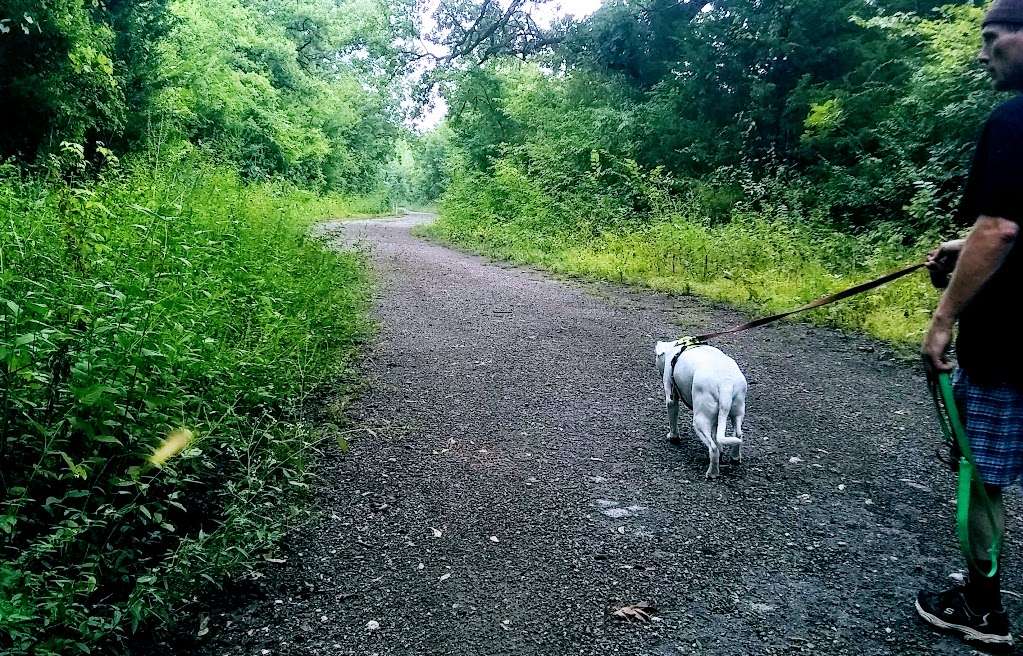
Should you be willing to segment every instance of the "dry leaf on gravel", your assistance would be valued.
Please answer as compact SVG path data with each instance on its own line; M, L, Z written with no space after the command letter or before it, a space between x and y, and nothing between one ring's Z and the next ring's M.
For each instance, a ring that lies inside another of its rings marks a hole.
M624 606L613 613L614 617L628 621L646 622L650 620L652 615L657 611L656 607L650 602L641 602L636 604Z
M438 582L443 582L449 578L450 578L451 574L450 573L446 573L440 577Z
M431 530L434 538L438 538L442 537L442 531L436 528L431 528Z

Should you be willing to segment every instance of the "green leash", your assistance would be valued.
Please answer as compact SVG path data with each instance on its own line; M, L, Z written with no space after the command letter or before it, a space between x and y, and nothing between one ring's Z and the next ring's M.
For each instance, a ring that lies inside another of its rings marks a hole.
M984 507L993 525L997 523L994 508L982 481L977 473L975 463L955 400L951 378L948 373L929 374L929 384L936 408L940 426L947 441L951 446L954 459L958 453L957 533L964 558L974 571L981 571L973 552L969 531L969 514L972 494L975 494L980 505ZM988 551L991 564L990 571L984 575L991 578L998 572L998 557L1001 550L1003 538L1000 534L995 539Z

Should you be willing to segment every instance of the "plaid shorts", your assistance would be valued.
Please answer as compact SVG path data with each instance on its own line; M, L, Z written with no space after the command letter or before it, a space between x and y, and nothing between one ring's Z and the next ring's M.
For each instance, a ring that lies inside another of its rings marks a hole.
M954 378L954 389L956 402L964 424L978 471L985 484L995 486L1010 486L1023 476L1023 390L1013 385L983 385L972 382L964 370L956 370Z

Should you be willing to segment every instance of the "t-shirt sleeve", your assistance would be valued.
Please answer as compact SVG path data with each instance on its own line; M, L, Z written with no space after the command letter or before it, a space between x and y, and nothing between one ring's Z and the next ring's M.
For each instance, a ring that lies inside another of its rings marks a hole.
M1016 111L996 111L988 120L978 147L975 166L979 167L974 194L974 208L977 214L1008 219L1019 223L1023 217L1023 113Z

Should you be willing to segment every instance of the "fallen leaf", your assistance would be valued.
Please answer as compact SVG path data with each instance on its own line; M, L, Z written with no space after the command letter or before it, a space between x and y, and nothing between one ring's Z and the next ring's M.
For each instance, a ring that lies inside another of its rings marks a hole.
M490 541L494 543L498 543L499 541L500 540L496 537L498 536L491 536L490 539Z
M631 622L633 621L644 622L650 621L651 617L658 609L650 602L641 602L636 604L624 606L613 613L614 617Z
M375 620L372 620L367 623L366 628L367 630L372 631L379 630L380 626L379 622Z
M199 627L196 636L199 637L203 637L209 633L209 616L204 615L200 617Z
M439 582L443 582L449 578L450 578L451 574L450 573L446 573L439 578Z
M431 528L431 530L434 538L438 538L442 537L442 531L436 528Z

